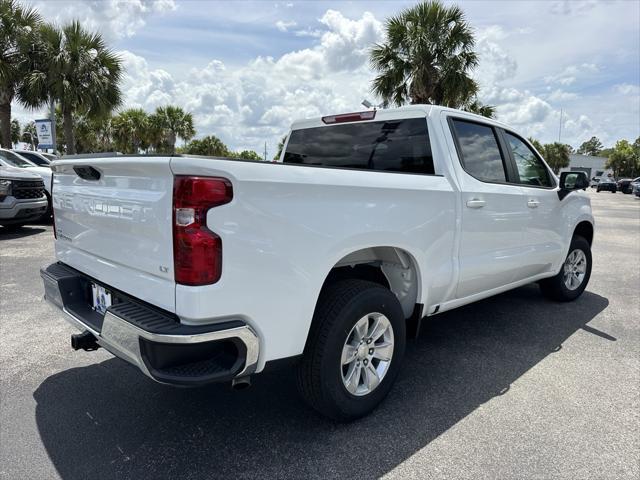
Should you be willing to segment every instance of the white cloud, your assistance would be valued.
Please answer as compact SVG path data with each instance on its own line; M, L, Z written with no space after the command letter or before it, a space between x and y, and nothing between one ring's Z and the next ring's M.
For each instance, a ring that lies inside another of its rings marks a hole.
M564 91L560 89L555 89L550 94L546 95L546 100L553 102L564 102L574 100L580 97L578 94L571 92Z
M597 0L560 0L552 2L550 9L551 13L563 15L575 15L582 14L594 8L597 4Z
M497 42L506 38L511 35L500 26L494 25L478 32L477 37L477 50L479 58L479 64L474 73L474 78L480 83L481 89L506 80L513 78L517 71L517 61L503 49Z
M78 2L67 0L47 1L36 2L35 6L46 20L61 24L78 18L85 27L91 30L98 30L109 39L115 39L132 36L141 28L145 26L147 18L151 15L176 10L175 0L109 0Z
M294 27L298 24L294 21L288 21L278 20L275 25L278 30L282 32L286 32L292 27Z
M192 112L199 135L214 134L220 137L234 149L250 148L261 152L265 141L269 141L272 155L275 141L285 134L294 119L357 109L362 99L368 95L371 77L368 67L368 50L373 42L380 41L383 34L382 25L371 13L365 13L358 19L350 19L333 10L328 10L319 20L326 28L315 46L286 53L278 58L260 56L243 66L231 68L219 60L213 60L203 66L194 68L184 77L173 76L161 69L151 69L145 59L128 51L120 52L124 62L126 74L123 85L127 107L139 106L150 111L165 103L175 103Z
M622 83L624 84L618 84L614 86L614 91L619 94L624 95L631 95L636 96L640 95L640 85L636 84Z
M290 49L277 56L250 54L243 61L223 56L225 51L202 46L195 40L198 31L182 27L182 43L192 42L202 53L181 61L171 60L171 53L134 43L142 50L121 52L125 66L124 90L127 107L141 107L151 111L162 104L175 103L194 113L198 135L216 134L234 149L250 148L261 152L265 141L269 142L270 156L274 153L275 145L294 119L357 110L363 97L375 101L369 89L374 75L368 64L369 48L384 38L383 23L371 13L345 14L362 9L360 4L335 10L315 10L313 14L304 9L289 10L284 14L285 3L278 3L280 18L295 18L296 22L279 19L276 12L259 20L279 30L307 40L289 38L297 45L305 41L308 48ZM590 47L581 36L585 30L597 32L601 21L608 21L599 5L586 13L574 22L544 11L526 20L528 27L520 28L523 12L518 2L511 2L501 16L501 25L492 25L496 18L485 15L485 22L476 22L471 13L467 16L473 24L485 26L475 31L480 64L473 77L481 84L480 101L497 107L498 119L545 142L557 140L561 104L563 109L563 140L575 145L595 134L606 143L638 130L640 95L634 78L621 74L613 81L609 52L616 52L626 64L638 58L636 44L626 42L625 49L615 48L615 37L591 34L595 42ZM176 9L173 0L160 1L138 0L130 2L106 0L102 2L72 3L67 1L39 3L45 16L59 21L78 16L91 27L96 25L126 48L126 38L139 30L152 14ZM18 107L15 115L22 121L36 115ZM162 53L162 57L140 56L143 48ZM193 7L200 14L192 4L181 4L176 16ZM241 48L250 53L252 46L244 38ZM258 20L243 18L240 28ZM464 10L474 11L476 3L470 3ZM216 11L214 21L220 21L221 11ZM620 23L620 12L611 21ZM509 8L515 21L508 22ZM309 18L317 18L317 24L309 23ZM562 27L554 27L553 21L560 22ZM610 10L622 8L615 3ZM281 34L279 42L289 37ZM556 8L566 8L562 2Z
M580 65L572 65L568 66L561 72L557 74L548 76L545 77L545 82L553 84L553 83L567 86L576 82L577 80L598 72L599 68L596 64L590 63L584 63Z

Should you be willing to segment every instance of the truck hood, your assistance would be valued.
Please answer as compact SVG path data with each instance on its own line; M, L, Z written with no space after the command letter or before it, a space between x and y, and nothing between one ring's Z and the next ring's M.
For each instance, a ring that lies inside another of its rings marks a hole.
M36 173L29 170L13 167L8 167L0 165L0 178L10 179L25 180L32 180L37 179L42 177Z

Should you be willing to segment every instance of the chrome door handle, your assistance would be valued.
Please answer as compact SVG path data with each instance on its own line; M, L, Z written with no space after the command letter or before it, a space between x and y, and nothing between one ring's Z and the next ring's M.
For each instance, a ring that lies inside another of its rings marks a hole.
M527 204L529 208L536 208L538 207L540 202L539 202L535 200L529 200Z
M473 198L475 199L471 199L466 202L467 207L477 209L477 208L481 208L485 206L485 202L484 200Z

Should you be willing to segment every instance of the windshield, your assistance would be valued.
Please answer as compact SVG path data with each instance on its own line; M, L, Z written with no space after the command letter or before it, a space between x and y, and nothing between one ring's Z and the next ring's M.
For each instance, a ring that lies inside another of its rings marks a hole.
M18 155L12 152L6 151L0 151L0 157L10 166L19 168L23 168L34 167L35 165L29 161Z
M49 166L49 161L46 159L39 156L38 154L30 152L20 152L19 155L25 158L38 166Z

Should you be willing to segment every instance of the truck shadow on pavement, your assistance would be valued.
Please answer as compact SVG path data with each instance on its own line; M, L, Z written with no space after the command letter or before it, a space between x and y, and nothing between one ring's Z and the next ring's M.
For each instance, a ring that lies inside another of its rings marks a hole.
M563 342L581 328L600 337L598 341L608 342L616 339L586 324L608 306L608 299L586 291L579 301L565 305L544 300L533 284L435 317L424 324L420 338L409 343L402 373L388 398L372 415L351 424L334 424L313 413L297 396L291 370L278 371L255 376L253 388L237 393L224 384L195 389L179 389L158 385L116 358L94 365L67 370L49 377L35 390L36 419L43 444L62 479L111 478L329 478L370 479L384 475L486 402L509 391L510 385L542 360L560 349Z
M0 240L7 239L17 239L35 235L46 231L42 228L33 226L28 226L15 229L11 229L4 227L0 227Z

